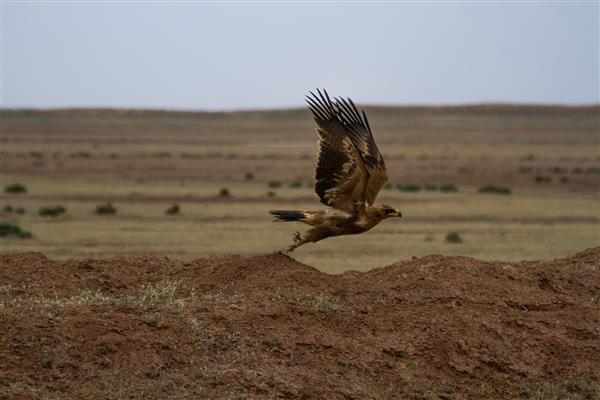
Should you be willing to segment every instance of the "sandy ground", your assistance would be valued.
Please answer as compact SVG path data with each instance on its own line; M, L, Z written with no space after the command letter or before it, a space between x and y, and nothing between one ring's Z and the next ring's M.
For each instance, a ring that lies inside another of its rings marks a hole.
M0 399L128 398L275 399L599 399L600 393L600 248L592 248L570 257L551 261L507 262L485 262L470 258L433 255L402 262L367 272L326 275L283 254L268 254L249 257L225 256L187 261L158 257L125 257L97 260L53 261L38 253L0 255Z

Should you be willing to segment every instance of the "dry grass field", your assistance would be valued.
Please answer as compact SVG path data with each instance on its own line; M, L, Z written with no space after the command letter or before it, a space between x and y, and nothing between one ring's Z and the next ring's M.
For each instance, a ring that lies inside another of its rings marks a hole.
M274 208L317 209L321 207L311 189L316 145L314 123L306 110L216 113L92 110L62 110L58 111L1 111L0 166L2 189L15 182L26 186L26 193L2 193L0 199L1 223L15 224L32 233L32 238L0 237L0 252L39 251L55 259L141 254L171 255L185 260L220 254L258 254L286 248L299 224L272 224L267 210ZM376 138L387 162L392 185L381 192L379 200L401 209L404 219L385 222L364 235L331 239L302 247L293 254L296 259L330 273L368 269L427 254L467 255L487 260L547 259L566 255L600 244L600 160L598 107L476 106L469 107L417 108L366 107ZM96 206L110 201L118 211L113 215L96 215ZM67 211L57 216L39 216L41 207L63 206ZM510 194L480 193L479 189L487 185L510 189ZM458 232L462 243L445 241L449 232ZM180 214L168 215L164 212L174 204L180 205ZM439 187L452 184L457 192L442 192Z

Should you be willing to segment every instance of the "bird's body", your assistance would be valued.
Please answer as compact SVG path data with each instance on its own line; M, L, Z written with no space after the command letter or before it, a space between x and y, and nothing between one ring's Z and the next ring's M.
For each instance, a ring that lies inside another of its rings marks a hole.
M400 217L401 213L393 208L385 205L373 205L374 201L380 189L388 179L384 161L375 143L368 121L364 113L360 114L350 99L346 100L339 98L332 102L325 90L322 94L319 90L317 96L311 92L312 97L307 96L307 101L318 125L319 151L315 173L315 190L321 202L330 208L319 211L299 211L271 210L276 222L301 221L313 227L301 235L297 231L294 237L294 243L289 247L288 252L308 242L316 242L328 237L362 233L368 231L384 219L390 217Z

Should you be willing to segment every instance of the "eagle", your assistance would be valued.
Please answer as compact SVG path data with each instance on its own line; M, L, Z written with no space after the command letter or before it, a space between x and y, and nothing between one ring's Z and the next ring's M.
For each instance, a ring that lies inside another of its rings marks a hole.
M310 91L306 98L310 110L318 127L319 147L315 172L315 191L321 203L328 207L324 210L316 211L281 210L270 210L275 222L300 221L313 227L302 234L296 232L293 236L293 244L289 246L287 253L309 242L317 242L328 237L362 233L368 231L386 218L402 216L401 212L391 206L373 204L381 188L388 180L385 162L375 142L366 114L359 111L350 98L330 98L326 90L316 89L317 94Z

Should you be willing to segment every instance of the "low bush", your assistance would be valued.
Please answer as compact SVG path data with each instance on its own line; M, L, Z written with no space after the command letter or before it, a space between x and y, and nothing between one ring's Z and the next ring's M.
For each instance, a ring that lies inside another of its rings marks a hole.
M272 198L276 196L276 193L273 191L269 191L266 193L267 197Z
M498 194L505 195L509 195L512 193L510 188L506 187L496 186L492 185L489 185L479 188L479 192L482 193Z
M398 190L408 192L416 192L421 190L421 189L420 185L416 184L399 184L396 186Z
M569 182L569 178L566 176L561 176L560 181L560 183L567 183Z
M180 214L180 206L177 204L173 204L172 206L168 208L165 212L168 215L176 215Z
M283 184L279 181L271 181L268 183L268 187L271 188L275 189L276 188L280 188L282 185Z
M463 241L459 234L456 232L449 232L446 236L445 240L449 243L462 243Z
M457 192L458 190L458 188L453 184L442 184L440 187L440 191L443 192Z
M425 184L424 186L424 190L429 191L433 191L437 190L437 185L429 184Z
M106 203L97 205L96 208L95 213L99 215L108 215L115 214L117 213L117 209L109 202Z
M32 236L29 231L22 230L20 226L13 224L6 223L2 223L0 226L0 237L15 236L21 238L28 238Z
M231 194L228 188L221 188L219 193L219 197L223 197L226 198L231 197Z
M41 216L46 216L55 217L65 213L66 212L66 208L62 206L54 206L52 207L43 207L38 210L38 214Z
M244 176L246 180L254 180L254 174L250 172L247 172Z
M302 186L302 182L293 182L291 183L290 183L289 187L292 188L301 188Z
M518 168L519 173L531 173L533 170L533 168L529 166L522 166Z
M19 183L14 183L5 187L5 192L15 194L28 192L25 186Z
M534 177L535 182L538 183L551 183L552 179L551 177L547 176L538 175Z

